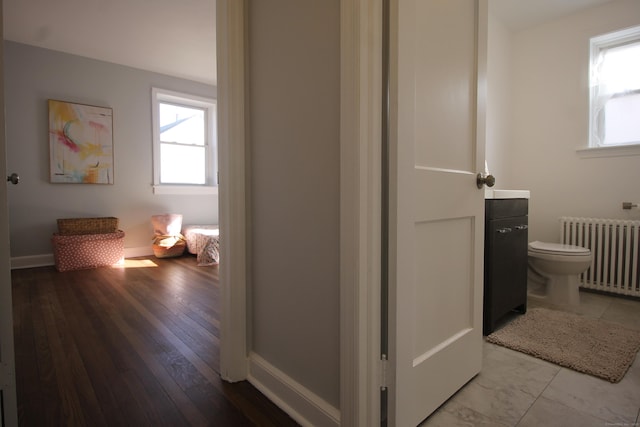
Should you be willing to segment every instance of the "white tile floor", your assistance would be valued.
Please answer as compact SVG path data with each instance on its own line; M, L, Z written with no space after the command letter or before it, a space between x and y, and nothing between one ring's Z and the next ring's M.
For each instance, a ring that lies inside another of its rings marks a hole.
M422 427L489 426L547 427L640 426L640 354L620 382L615 384L543 361L484 341L483 367L480 373L421 424ZM616 322L640 331L640 301L590 293L581 292L581 303L578 308L558 307L546 303L544 299L529 296L528 308L539 306L576 312L583 315Z

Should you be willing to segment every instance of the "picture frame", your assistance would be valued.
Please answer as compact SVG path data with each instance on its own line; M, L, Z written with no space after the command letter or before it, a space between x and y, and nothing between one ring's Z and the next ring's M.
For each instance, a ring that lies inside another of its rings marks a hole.
M109 108L49 99L48 103L49 125L50 173L50 183L109 184L114 184L113 127L113 109Z

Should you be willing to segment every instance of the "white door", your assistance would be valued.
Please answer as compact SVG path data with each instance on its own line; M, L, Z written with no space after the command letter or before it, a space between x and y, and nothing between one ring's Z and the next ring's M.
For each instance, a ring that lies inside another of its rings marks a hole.
M480 371L482 352L482 323L484 192L476 186L476 172L484 170L484 72L486 57L486 0L396 0L391 3L391 92L390 145L390 237L389 326L391 379L388 406L390 426L416 426Z
M6 184L0 184L0 191L0 381L1 399L0 403L2 412L0 422L4 426L18 426L15 384L12 308L10 262L7 193L7 188ZM3 51L2 44L0 44L0 177L6 177L6 162L4 109L3 62ZM0 34L2 29L2 19L0 19ZM0 12L2 9L2 0L0 0Z

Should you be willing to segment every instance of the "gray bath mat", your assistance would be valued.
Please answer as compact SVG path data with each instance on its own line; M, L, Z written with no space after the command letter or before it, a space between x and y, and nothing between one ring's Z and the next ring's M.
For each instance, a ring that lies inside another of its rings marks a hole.
M505 347L584 373L592 375L615 383L621 380L633 362L640 347L640 331L629 329L618 324L590 318L574 314L541 308L534 308L497 331L487 336L486 341Z

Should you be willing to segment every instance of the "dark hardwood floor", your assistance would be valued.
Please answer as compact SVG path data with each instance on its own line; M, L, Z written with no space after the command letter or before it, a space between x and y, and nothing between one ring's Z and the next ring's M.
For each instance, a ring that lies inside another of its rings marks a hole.
M219 294L218 267L197 267L195 257L188 255L180 258L158 259L154 257L127 260L125 267L109 267L59 273L52 267L12 270L17 393L20 426L260 426L293 426L297 424L247 382L225 383L219 378Z

